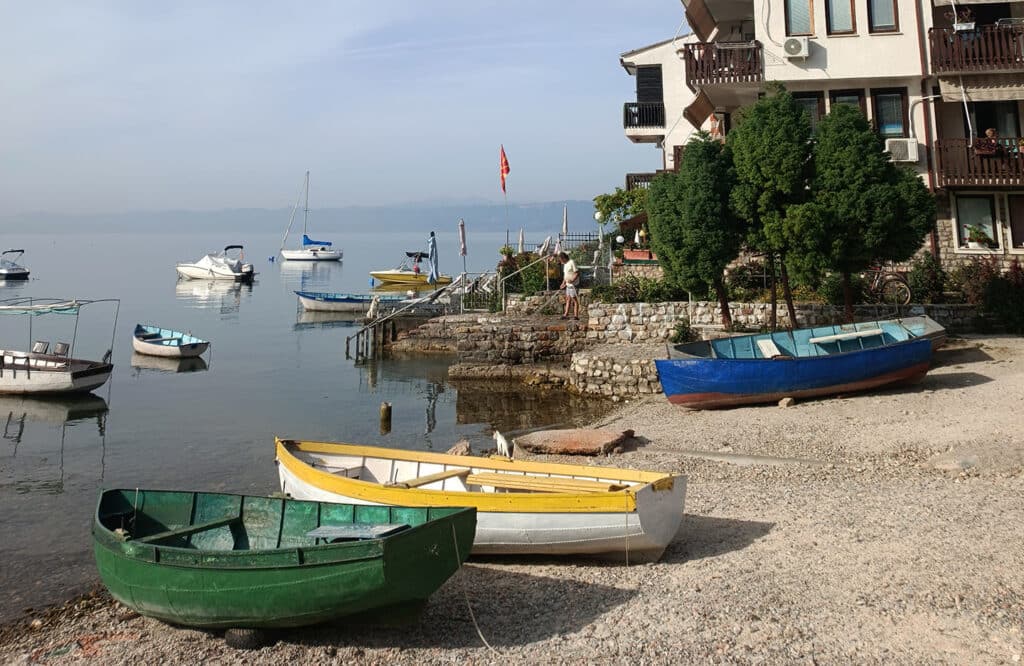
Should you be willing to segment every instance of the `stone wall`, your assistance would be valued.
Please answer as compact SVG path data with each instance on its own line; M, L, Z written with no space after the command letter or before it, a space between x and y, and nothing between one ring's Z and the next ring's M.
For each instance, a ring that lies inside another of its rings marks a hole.
M618 262L612 265L612 276L613 280L617 280L627 276L657 280L661 280L664 276L664 272L660 264L644 262L642 263Z
M719 304L712 302L695 302L638 303L624 304L592 304L588 309L587 339L596 342L622 343L668 341L681 321L696 329L715 328L720 326L721 318ZM859 305L854 307L855 319L865 321L923 314L927 314L952 332L969 332L977 315L977 307L966 305L913 305L898 309L879 305ZM843 308L824 304L804 303L796 305L798 328L844 322ZM770 303L730 303L730 311L734 324L753 331L769 325L771 313ZM777 310L778 327L789 327L789 318L785 305L780 303Z
M569 369L569 385L582 394L603 396L618 400L626 397L658 393L662 391L655 364L653 359L666 357L665 347L661 344L603 344L574 354Z
M389 348L392 353L400 354L405 352L457 354L462 363L492 364L496 363L512 365L539 363L553 363L568 364L573 352L586 346L586 326L578 321L565 321L555 317L464 314L440 317L400 336Z

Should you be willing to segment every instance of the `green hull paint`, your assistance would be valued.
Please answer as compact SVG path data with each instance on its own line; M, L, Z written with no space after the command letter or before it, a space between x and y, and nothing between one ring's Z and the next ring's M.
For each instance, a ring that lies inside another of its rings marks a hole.
M278 498L173 491L113 490L102 492L93 525L94 552L100 576L116 600L142 614L176 624L208 628L291 627L319 623L355 613L386 607L422 604L468 557L475 531L475 509L368 506L324 503ZM305 534L321 525L382 525L386 524L410 526L387 536L319 544ZM121 527L128 535L114 532Z

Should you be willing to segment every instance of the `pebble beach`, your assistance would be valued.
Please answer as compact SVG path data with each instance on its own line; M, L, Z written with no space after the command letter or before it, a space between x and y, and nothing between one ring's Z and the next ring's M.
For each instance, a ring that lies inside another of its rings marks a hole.
M678 535L659 563L639 565L574 559L474 558L435 594L418 620L397 626L344 623L269 634L268 644L258 650L235 650L216 633L177 628L138 615L112 601L101 588L60 607L40 610L0 630L0 664L148 663L284 664L690 663L925 663L1020 664L1024 655L1024 497L1024 338L976 336L954 340L936 353L933 371L913 387L824 400L696 413L668 404L661 394L621 403L594 426L636 431L637 445L593 464L668 471L688 476L686 513Z

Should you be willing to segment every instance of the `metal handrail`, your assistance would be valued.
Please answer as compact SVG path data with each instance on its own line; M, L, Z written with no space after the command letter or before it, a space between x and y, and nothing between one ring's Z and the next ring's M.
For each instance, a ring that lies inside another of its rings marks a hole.
M543 261L546 262L550 260L551 256L550 255L546 255L517 270L501 278L499 292L501 299L501 309L504 313L506 306L506 282L512 277L521 273L527 269ZM545 278L547 277L545 273Z

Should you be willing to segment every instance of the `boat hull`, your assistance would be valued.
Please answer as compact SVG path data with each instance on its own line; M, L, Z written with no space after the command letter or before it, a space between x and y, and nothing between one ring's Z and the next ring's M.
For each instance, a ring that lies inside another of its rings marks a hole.
M419 606L459 568L469 554L475 523L473 510L449 510L329 506L278 498L248 497L203 493L123 490L104 492L93 523L93 551L101 578L116 600L141 614L175 624L206 628L272 628L306 626L380 608ZM132 535L133 502L156 514L144 518L160 528L193 524L189 514L212 516L228 513L225 523L184 536L159 539ZM317 545L307 532L323 524L371 524L411 525L389 536ZM195 495L180 521L172 518L175 509L154 506L171 495ZM119 521L128 525L127 540L110 529ZM208 508L224 498L241 498L229 508L222 500L214 511ZM116 502L110 500L111 492L120 494Z
M351 312L355 313L368 311L370 303L370 299L341 299L327 300L299 294L298 297L301 304L304 309L310 311L337 312Z
M30 272L27 270L0 270L0 281L23 281L29 279Z
M928 339L915 339L893 345L837 354L810 357L763 359L687 358L655 359L663 391L670 402L696 409L720 408L777 401L783 397L808 398L863 391L889 385L918 381L928 372L932 350L932 341Z
M419 285L428 285L428 274L422 271L418 273L411 271L388 270L384 271L374 271L370 272L371 277L382 282L387 283ZM445 285L452 283L452 277L448 275L440 275L434 285Z
M3 357L0 366L0 394L66 394L88 392L101 386L110 378L113 368L113 364L44 355L5 352L1 352Z
M415 489L394 488L333 474L306 464L279 439L277 460L281 490L293 497L318 501L378 505L397 503L413 506L469 506L477 508L477 528L472 552L476 555L589 555L627 559L635 563L657 560L678 532L684 509L686 478L645 473L657 481L641 482L629 490L602 494L466 492L459 478L447 478ZM425 474L447 467L467 467L537 473L568 475L606 474L613 479L624 470L586 468L579 466L492 460L416 452L401 452L406 464L416 462ZM331 465L331 447L348 447L348 451L372 452L374 447L309 443L317 458Z
M190 334L149 325L138 324L133 334L133 350L137 353L146 355L177 359L198 357L209 348L209 342L195 337Z
M250 269L237 272L200 266L193 264L177 264L176 267L177 274L181 277L186 279L205 280L224 280L240 282L249 282L253 280L256 273L252 270L251 265L247 265Z
M343 257L343 250L308 250L304 249L292 250L286 250L282 249L281 254L284 259L291 261L340 261Z

